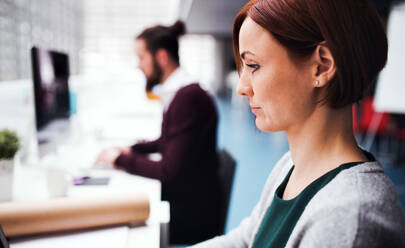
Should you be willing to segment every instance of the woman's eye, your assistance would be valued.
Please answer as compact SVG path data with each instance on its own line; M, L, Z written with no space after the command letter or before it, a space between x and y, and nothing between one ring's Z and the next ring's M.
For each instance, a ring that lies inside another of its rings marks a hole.
M247 66L255 70L251 71L254 72L259 69L259 65L257 64L246 64Z

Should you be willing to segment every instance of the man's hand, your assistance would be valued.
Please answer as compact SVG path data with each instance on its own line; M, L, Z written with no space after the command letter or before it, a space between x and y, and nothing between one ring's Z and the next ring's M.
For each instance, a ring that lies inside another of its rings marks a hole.
M132 150L131 147L119 147L116 149L119 149L122 154L128 155L130 154Z
M114 168L114 163L115 161L121 153L123 151L126 149L117 147L111 147L113 148L108 148L103 150L99 155L96 160L95 165L95 167L101 167Z

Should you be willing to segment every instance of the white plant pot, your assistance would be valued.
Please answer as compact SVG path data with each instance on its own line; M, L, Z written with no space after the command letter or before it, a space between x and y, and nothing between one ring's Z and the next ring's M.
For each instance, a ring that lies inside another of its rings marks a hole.
M13 187L14 167L14 159L10 159L12 160L0 160L0 201L8 201L12 200L13 191Z

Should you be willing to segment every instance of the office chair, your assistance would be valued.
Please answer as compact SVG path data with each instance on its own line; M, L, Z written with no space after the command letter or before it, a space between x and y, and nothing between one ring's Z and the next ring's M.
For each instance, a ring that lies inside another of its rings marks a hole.
M234 159L226 149L221 149L223 150L218 151L218 160L219 164L217 173L219 181L220 187L220 217L217 235L222 235L225 231L225 226L229 207L230 199L234 177L236 165L236 161ZM185 245L170 245L169 248L183 248L188 247ZM165 247L164 245L160 247Z
M225 227L230 200L236 165L236 161L234 159L226 149L223 149L218 152L219 163L218 174L220 184L221 192L221 208L219 232L218 234L221 235L225 233Z

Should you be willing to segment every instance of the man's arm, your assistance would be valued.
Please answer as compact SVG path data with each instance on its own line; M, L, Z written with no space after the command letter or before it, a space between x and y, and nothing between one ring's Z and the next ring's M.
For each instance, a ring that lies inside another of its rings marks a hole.
M159 150L163 158L158 161L151 160L147 155L143 154L139 151L134 151L130 154L121 154L115 161L116 167L124 169L130 173L152 178L158 179L164 182L171 181L176 177L183 167L189 165L189 161L194 158L199 146L198 142L201 140L201 132L208 127L216 127L217 118L215 109L206 106L212 106L208 103L209 98L199 92L197 94L185 92L183 94L179 93L173 101L167 112L167 125L162 132L162 136Z
M131 147L131 151L137 153L145 154L150 153L154 153L159 151L159 146L161 141L161 137L156 140L152 141L139 142Z
M132 174L143 176L160 180L160 181L165 182L173 180L181 169L181 168L187 164L187 158L190 151L190 147L192 147L192 132L185 132L180 135L170 138L164 146L161 160L157 161L151 160L147 154L139 153L136 150L129 154L122 154L116 159L115 163L116 167L121 168Z

